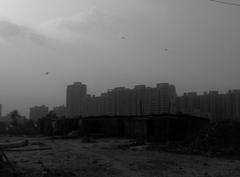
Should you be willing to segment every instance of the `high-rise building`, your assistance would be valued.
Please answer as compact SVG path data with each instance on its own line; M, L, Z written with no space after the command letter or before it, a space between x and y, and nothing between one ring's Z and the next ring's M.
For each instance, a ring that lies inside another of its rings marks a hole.
M112 115L110 116L116 115L116 111L115 106L116 106L115 101L115 92L112 90L108 90L107 95L107 109L108 109L107 111L108 115Z
M146 111L146 106L147 102L146 95L146 86L144 85L137 85L134 87L135 99L135 115L144 115L144 114Z
M182 97L179 98L178 107L178 112L190 114L196 114L194 113L199 112L200 106L200 101L199 97L196 92L186 92L188 93L184 93Z
M82 84L80 83L77 87L75 86L75 101L68 99L69 104L66 105L72 105L72 110L77 110L70 116L75 116L79 115L86 116L90 116L97 115L95 116L108 115L125 116L142 115L146 115L166 113L176 113L176 91L175 86L168 84L169 83L158 84L156 88L151 88L144 85L137 85L132 89L127 88L123 87L119 87L109 90L105 93L103 93L99 96L93 97L89 95L85 96L86 92L80 97L77 97L80 95ZM73 90L72 85L70 89L68 86L68 95ZM81 112L76 112L81 110L82 108L84 110ZM70 113L71 111L69 108L68 110ZM68 107L71 108L71 106Z
M219 95L218 91L209 91L209 112L211 116L212 119L217 119L218 112L219 112L218 108L219 100Z
M66 108L63 104L62 106L58 106L53 108L53 112L55 113L57 117L62 118L60 117L65 117L66 115Z
M2 104L0 104L0 118L2 118Z
M209 96L207 92L204 92L203 95L198 96L200 100L200 108L201 116L205 117L210 118L210 111L209 113L210 109L209 110L210 106L210 101Z
M174 85L171 85L167 83L160 83L158 84L156 90L157 88L158 108L158 114L165 113L175 113L176 111L176 89Z
M71 117L83 115L84 113L84 102L87 95L87 86L83 84L80 82L76 82L72 85L67 86L67 96L66 100L67 110L67 116Z
M240 90L234 89L236 90L230 90L227 94L226 103L227 109L226 113L227 112L229 116L227 117L229 117L236 120L240 120Z
M203 95L199 95L195 92L186 93L185 92L183 96L178 97L178 101L177 105L178 107L178 111L184 113L197 116L208 118L215 121L219 120L228 119L233 119L240 120L240 90L230 90L228 93L224 94L219 94L219 92L218 91L214 91L204 92Z
M49 110L47 106L43 105L41 106L35 106L31 108L30 109L30 116L29 114L30 119L36 121L45 116L48 114L48 110Z

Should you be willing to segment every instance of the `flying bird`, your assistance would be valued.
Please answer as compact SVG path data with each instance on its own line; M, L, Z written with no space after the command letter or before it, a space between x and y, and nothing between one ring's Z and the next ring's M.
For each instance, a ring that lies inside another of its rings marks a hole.
M49 75L49 72L45 72L45 75Z
M126 39L126 37L124 36L122 36L121 39Z

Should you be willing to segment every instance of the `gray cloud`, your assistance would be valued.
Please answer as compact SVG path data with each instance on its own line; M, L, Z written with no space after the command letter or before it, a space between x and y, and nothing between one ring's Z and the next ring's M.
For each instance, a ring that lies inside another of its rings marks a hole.
M7 21L0 21L0 33L1 37L6 38L12 37L25 36L27 32L27 29L24 27Z
M102 12L92 7L90 10L76 14L72 16L65 18L60 18L49 21L41 25L41 29L45 32L46 35L60 39L66 39L80 42L88 44L89 43L99 44L104 39L105 42L112 38L116 38L120 36L122 31L124 27L121 27L121 23L123 19L116 16L110 15Z
M46 37L36 30L35 30L32 28L22 25L17 24L6 20L1 20L0 23L0 38L6 41L23 40L31 41L38 44L42 44L46 42Z

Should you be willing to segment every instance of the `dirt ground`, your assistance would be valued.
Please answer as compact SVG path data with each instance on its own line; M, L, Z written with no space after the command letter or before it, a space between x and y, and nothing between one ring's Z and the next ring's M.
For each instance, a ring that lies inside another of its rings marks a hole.
M103 139L90 143L83 143L81 139L67 140L48 140L44 138L35 138L28 141L33 142L37 142L42 147L51 147L50 150L27 152L6 152L9 159L15 167L15 176L38 177L88 177L240 177L240 161L234 160L221 159L198 156L190 155L186 155L146 150L134 150L130 149L124 150L116 147L130 142L129 140L111 139ZM6 172L2 166L0 172L1 177L5 176L10 177L11 175ZM5 141L1 137L0 141Z

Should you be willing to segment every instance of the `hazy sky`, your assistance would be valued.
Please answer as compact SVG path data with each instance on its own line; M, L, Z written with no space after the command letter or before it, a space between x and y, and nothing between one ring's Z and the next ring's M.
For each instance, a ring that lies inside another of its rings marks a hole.
M3 105L3 114L17 108L23 115L28 115L28 110L31 105L40 105L45 104L49 106L65 104L65 98L66 86L75 81L80 81L88 85L88 93L93 94L99 94L110 88L121 86L132 87L137 84L145 84L151 86L161 82L169 82L176 85L178 93L181 94L185 91L202 91L216 89L224 92L230 89L240 88L240 7L222 4L206 0L65 0L0 0L0 101ZM239 2L237 1L224 0L228 2ZM45 76L46 71L51 73Z

